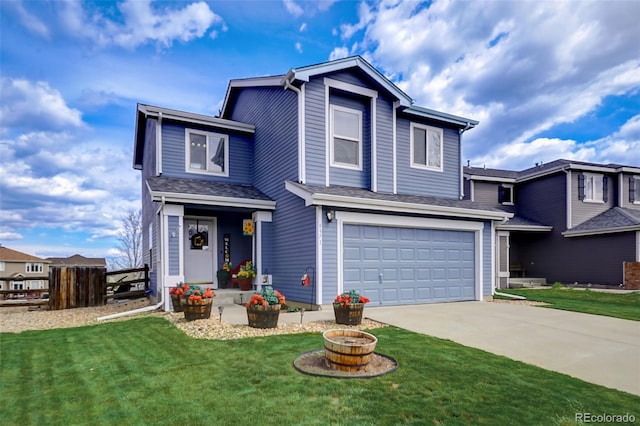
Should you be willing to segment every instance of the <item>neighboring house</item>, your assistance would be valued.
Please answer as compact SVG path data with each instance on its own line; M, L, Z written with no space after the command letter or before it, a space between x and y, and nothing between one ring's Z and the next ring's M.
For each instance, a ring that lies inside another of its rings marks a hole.
M16 280L0 280L1 290L29 290L48 289L48 281L41 279L30 279L30 277L37 278L48 276L49 272L49 261L35 256L0 246L0 277L5 278L16 278Z
M51 262L50 266L55 267L93 267L106 268L106 262L105 258L88 258L78 254L73 255L65 258L50 257L46 259Z
M168 289L183 280L218 287L216 272L226 259L236 265L251 258L258 273L255 284L271 283L291 300L317 304L330 304L338 293L355 288L371 298L372 304L388 305L483 299L492 295L494 282L494 227L513 215L497 208L486 207L462 198L461 135L476 125L476 121L412 105L413 100L362 58L354 57L293 69L282 75L230 81L219 118L141 104L137 108L133 166L142 171L142 200L144 261L150 265L151 288L156 298L161 290L168 310ZM301 276L309 274L311 286L301 286Z
M514 214L513 218L496 227L497 256L496 261L497 288L508 287L509 276L544 277L547 282L584 283L619 285L623 282L623 262L640 261L640 167L611 164L599 164L565 160L561 159L520 171L498 170L464 166L465 197L472 201L495 207Z

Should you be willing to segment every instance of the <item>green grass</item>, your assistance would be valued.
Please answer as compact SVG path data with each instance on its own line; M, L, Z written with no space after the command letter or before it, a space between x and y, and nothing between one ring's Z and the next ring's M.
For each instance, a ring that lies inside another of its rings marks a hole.
M391 327L371 331L380 339L376 351L395 358L399 365L397 372L371 379L336 379L303 375L292 367L293 360L303 352L322 348L321 334L287 335L227 341L190 339L165 320L158 318L141 318L88 327L0 334L0 425L11 425L371 425L422 424L527 425L574 424L575 413L631 414L640 420L640 397L607 388L447 341Z
M583 290L568 288L559 288L555 287L547 289L518 289L500 290L500 292L513 294L523 296L529 300L550 303L550 308L608 316L625 319L640 321L640 292L626 293L608 293L589 290L587 289Z

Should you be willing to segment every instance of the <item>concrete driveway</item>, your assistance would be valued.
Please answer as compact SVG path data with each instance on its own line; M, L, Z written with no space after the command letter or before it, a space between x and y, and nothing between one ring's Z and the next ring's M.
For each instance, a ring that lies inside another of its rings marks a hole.
M412 331L454 341L463 345L473 347L579 378L585 381L625 391L640 396L640 322L516 304L483 302L451 303L386 307L367 307L364 312L366 317Z

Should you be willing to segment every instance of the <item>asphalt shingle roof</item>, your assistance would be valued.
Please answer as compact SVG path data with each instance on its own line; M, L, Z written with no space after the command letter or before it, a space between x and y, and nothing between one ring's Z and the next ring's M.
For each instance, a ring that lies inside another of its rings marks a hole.
M467 200L462 200L447 198L434 197L402 194L394 194L375 192L359 188L340 186L316 186L290 182L312 194L321 194L375 200L401 202L413 204L419 204L446 207L459 208L482 211L503 212L502 210Z
M158 192L184 194L234 198L272 201L271 199L251 185L244 185L215 182L202 180L165 177L164 176L146 178L150 189L154 192Z
M618 207L614 207L574 227L566 233L578 233L605 230L609 230L617 228L637 227L640 231L640 211Z

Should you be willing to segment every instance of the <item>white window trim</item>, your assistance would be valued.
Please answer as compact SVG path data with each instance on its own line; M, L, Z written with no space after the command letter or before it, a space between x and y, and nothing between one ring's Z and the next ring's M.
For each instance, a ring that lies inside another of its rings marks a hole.
M602 204L604 203L603 196L604 198L603 189L603 174L584 173L584 177L585 181L584 186L584 198L583 202L589 203L593 203ZM593 198L593 193L589 194L587 190L587 181L591 179L592 188L596 188L596 183L592 180L597 179L597 184L600 189L600 199Z
M42 263L36 262L28 262L26 263L25 264L25 272L28 273L43 273L44 269L44 267Z
M363 164L363 120L361 111L331 104L330 109L330 163L332 167L342 168L352 170L362 171L363 169L362 162ZM334 111L340 111L356 115L358 116L358 138L356 139L346 136L334 134ZM336 136L341 139L358 142L358 164L356 165L336 161L334 155L335 151L334 146Z
M436 171L443 172L444 150L444 140L443 129L424 125L412 122L410 126L410 167L425 170ZM426 160L426 164L415 163L414 158L414 128L422 129L426 131L426 140L427 146L425 147L427 156ZM440 167L428 166L429 160L428 156L429 152L428 145L429 138L428 136L429 132L435 132L439 133L441 143L440 152Z
M189 173L220 176L229 177L229 135L187 128L185 131L185 171ZM224 159L224 172L219 172L207 170L190 169L190 156L191 152L190 147L190 134L197 134L205 136L207 141L207 153L206 157L207 161L207 168L209 160L216 153L209 153L209 142L210 138L220 138L224 139L225 158Z
M5 271L5 263L4 261L0 261L0 271Z
M633 177L633 178L635 182L635 192L636 192L633 204L636 205L640 205L640 177L634 176Z
M514 188L512 184L501 184L500 186L504 188L508 188L510 189L511 197L511 201L505 202L507 201L504 201L500 204L505 205L514 205Z

